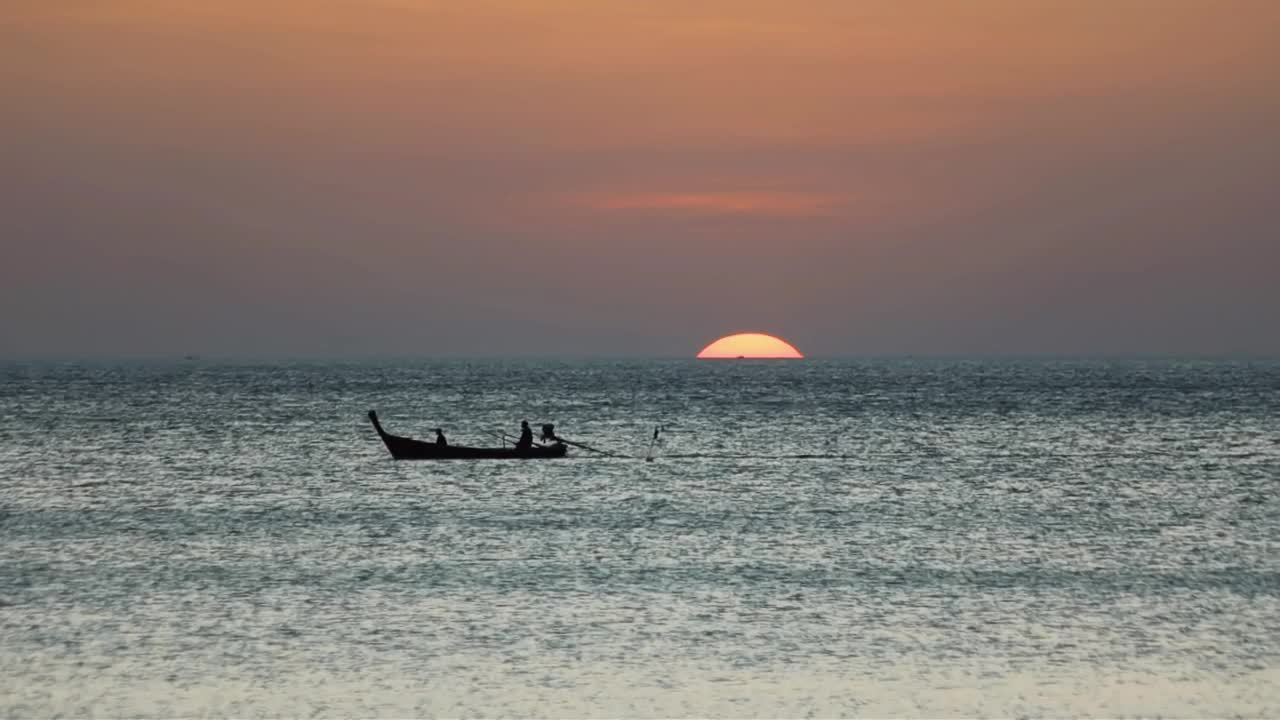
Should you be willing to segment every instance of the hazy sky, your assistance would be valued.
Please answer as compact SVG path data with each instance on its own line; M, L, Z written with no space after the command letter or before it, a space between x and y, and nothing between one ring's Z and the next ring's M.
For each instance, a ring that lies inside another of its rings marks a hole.
M696 0L16 0L0 11L0 355L692 354L719 334L753 329L779 334L809 355L907 353L1280 353L1280 3L1273 0Z

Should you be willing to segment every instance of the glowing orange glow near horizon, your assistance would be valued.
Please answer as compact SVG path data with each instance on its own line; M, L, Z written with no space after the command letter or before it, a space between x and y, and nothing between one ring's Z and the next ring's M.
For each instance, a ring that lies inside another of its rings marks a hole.
M797 359L805 356L791 344L777 337L762 333L739 333L722 337L703 348L696 357L700 359L729 358L764 358Z

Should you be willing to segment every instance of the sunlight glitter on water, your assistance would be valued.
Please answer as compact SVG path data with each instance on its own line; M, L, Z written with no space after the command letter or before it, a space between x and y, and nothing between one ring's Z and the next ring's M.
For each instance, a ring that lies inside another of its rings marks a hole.
M412 364L4 367L0 411L0 711L7 715L198 716L202 715L879 716L1065 715L1270 716L1280 711L1280 510L1274 483L1280 475L1280 367L1264 364L807 362L786 367L673 363ZM444 424L459 441L522 416L551 420L569 436L621 451L643 444L657 423L671 427L655 463L579 455L559 462L395 463L362 418L369 407L383 408L387 426L410 435ZM467 386L465 408L440 390Z

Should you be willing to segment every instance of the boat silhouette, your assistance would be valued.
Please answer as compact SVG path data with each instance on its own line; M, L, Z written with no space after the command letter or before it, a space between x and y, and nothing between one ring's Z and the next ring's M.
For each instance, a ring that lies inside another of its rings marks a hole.
M534 446L522 449L514 447L482 448L452 445L443 445L390 434L383 429L375 411L369 410L368 416L375 429L394 459L399 460L470 459L547 459L564 457L568 451L566 445L559 442L550 445Z

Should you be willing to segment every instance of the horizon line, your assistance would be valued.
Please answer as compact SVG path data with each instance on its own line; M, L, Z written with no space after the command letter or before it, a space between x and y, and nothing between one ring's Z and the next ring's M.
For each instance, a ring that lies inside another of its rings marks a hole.
M398 352L338 354L314 353L221 353L215 354L195 353L83 354L79 355L63 354L0 355L0 363L110 363L115 362L162 363L325 362L465 361L541 360L582 361L653 361L657 360L785 362L802 364L806 361L911 359L960 360L1262 360L1280 361L1280 352L1177 352L1155 351L1093 352L1034 351L982 352L919 352L889 351L882 352L817 354L811 352L800 358L699 358L691 354L581 353L451 353L443 354Z

